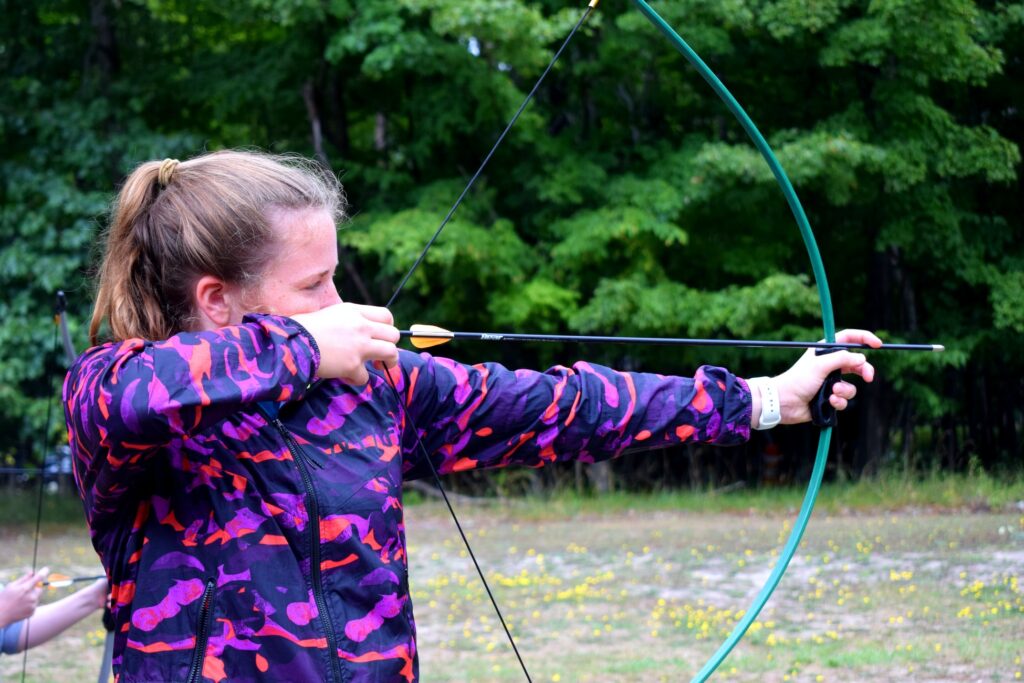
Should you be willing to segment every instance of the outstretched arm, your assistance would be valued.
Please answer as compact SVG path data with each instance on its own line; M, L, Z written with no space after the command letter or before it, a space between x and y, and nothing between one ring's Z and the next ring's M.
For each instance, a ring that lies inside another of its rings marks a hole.
M106 579L100 579L89 586L56 602L39 607L21 630L18 645L19 651L42 644L57 636L65 630L103 607L107 599L108 587Z
M514 465L536 467L549 462L575 460L590 462L611 458L627 451L655 449L691 441L721 445L739 444L750 438L750 394L745 383L723 368L703 366L691 377L621 372L581 361L570 367L555 366L545 372L510 370L497 364L466 365L440 357L402 352L401 370L390 373L406 404L404 477L411 479L428 474L420 443L441 473Z

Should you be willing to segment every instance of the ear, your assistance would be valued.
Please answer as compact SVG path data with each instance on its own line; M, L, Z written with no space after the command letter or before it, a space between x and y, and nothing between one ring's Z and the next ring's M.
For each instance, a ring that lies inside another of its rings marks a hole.
M241 314L238 288L212 275L204 275L197 280L194 289L194 298L197 314L199 318L199 328L203 330L214 329L241 322Z

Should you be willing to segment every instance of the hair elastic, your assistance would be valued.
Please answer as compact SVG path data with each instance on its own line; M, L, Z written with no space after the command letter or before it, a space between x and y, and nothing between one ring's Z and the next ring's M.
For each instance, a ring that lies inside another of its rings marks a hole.
M180 162L177 159L167 158L163 160L160 166L158 174L158 181L161 186L165 187L170 184L175 170Z

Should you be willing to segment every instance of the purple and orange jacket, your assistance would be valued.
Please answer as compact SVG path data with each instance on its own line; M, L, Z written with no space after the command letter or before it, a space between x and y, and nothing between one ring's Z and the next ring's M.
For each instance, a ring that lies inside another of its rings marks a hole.
M430 475L418 438L441 473L513 465L537 467L553 461L610 459L620 453L693 441L730 445L748 440L751 405L747 384L721 368L703 367L691 378L620 372L582 362L541 373L487 364L470 366L426 354L401 352L399 366L389 371L398 392L377 368L363 387L315 379L320 354L311 335L288 317L248 316L241 325L208 332L182 333L160 343L134 339L91 348L76 361L65 382L64 399L75 473L95 547L110 577L115 623L114 668L120 683L183 681L415 681L418 676L414 618L409 593L401 482Z

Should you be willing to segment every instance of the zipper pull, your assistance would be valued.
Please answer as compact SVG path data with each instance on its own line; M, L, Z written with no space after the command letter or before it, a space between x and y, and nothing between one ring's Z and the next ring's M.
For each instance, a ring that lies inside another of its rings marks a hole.
M284 435L289 447L293 452L294 457L298 457L302 458L304 462L308 462L320 470L324 470L324 464L314 457L296 441L294 437L282 422L278 416L272 419L272 424ZM290 448L294 445L294 449Z

